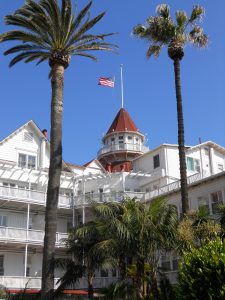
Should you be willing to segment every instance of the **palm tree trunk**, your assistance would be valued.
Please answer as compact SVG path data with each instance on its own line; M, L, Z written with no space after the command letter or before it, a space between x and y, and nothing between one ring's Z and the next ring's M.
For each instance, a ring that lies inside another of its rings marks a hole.
M159 300L160 298L158 287L158 285L156 272L153 268L153 272L152 270L150 277L151 275L151 289L153 297L154 300Z
M136 280L137 297L138 299L142 299L143 298L144 290L143 292L144 286L144 279L143 281L144 275L144 259L139 257L138 259L137 257L136 269L137 267Z
M61 65L54 65L52 69L52 77L51 82L52 90L51 113L51 125L50 148L50 158L49 175L46 206L45 219L45 231L43 255L42 276L42 299L52 299L52 293L54 289L54 268L55 246L56 239L57 217L58 198L59 192L61 171L62 167L62 124L63 102L64 73L64 67Z
M123 255L119 257L118 267L119 271L120 279L121 281L125 280L127 274L126 270L127 266L126 263L125 258Z
M186 161L185 155L184 138L184 127L183 114L182 99L181 92L180 71L180 59L175 57L174 62L175 83L176 91L177 108L178 130L178 142L179 154L180 168L181 190L182 214L186 214L187 213L189 209L188 196L187 182Z
M90 274L88 276L88 299L94 299L94 295L93 282L93 276L94 275Z

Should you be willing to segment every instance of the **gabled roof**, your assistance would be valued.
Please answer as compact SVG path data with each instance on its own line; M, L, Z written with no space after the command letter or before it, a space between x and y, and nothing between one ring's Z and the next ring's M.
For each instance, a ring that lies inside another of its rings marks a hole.
M84 164L83 167L88 168L93 168L93 169L96 167L91 166L93 162L94 163L104 172L105 172L105 169L98 159L92 159L92 160Z
M129 131L138 132L138 130L132 119L127 111L123 108L121 108L117 114L114 120L107 133L108 134L112 133L113 132L120 132Z
M39 137L44 137L44 136L41 130L33 120L31 120L29 121L20 127L18 128L9 135L2 140L1 139L0 144L2 144L10 138L16 134L20 131L27 127L27 126L31 125ZM48 140L47 141L47 145L50 146L50 144Z

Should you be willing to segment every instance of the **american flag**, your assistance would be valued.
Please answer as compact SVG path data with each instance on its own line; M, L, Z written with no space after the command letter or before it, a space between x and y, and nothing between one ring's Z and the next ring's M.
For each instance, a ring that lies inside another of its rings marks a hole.
M112 87L110 88L114 88L114 80L112 78L108 77L109 78L104 77L100 77L99 80L98 85Z

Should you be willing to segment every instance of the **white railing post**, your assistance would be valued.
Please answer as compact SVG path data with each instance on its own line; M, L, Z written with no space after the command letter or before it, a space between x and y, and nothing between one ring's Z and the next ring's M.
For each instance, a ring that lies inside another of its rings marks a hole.
M27 254L28 246L26 243L25 250L24 265L24 277L27 277Z

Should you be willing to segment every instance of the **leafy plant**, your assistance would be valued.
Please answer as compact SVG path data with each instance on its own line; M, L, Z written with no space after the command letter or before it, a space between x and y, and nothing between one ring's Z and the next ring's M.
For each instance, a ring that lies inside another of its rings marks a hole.
M178 275L178 293L179 299L186 300L217 300L225 299L225 243L219 237L198 248L192 246L189 251L185 252L183 256L183 261L180 265L180 269Z

